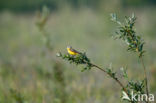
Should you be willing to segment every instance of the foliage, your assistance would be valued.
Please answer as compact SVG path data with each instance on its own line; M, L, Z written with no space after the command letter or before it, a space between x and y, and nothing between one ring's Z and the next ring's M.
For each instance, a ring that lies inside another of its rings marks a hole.
M10 93L15 101L17 102L15 103L26 103L25 98L21 93L16 90L12 89L10 89Z
M68 61L71 63L73 63L77 65L81 64L85 64L85 66L82 70L82 71L89 70L90 70L93 65L91 64L90 60L86 55L86 53L82 53L75 56L73 56L69 54L65 54L63 55L62 53L58 53L57 56L62 58L63 59L67 60Z
M139 57L142 57L145 51L143 50L144 42L140 36L136 34L135 29L134 31L134 26L136 19L135 15L133 13L131 17L127 17L126 15L125 20L125 22L123 23L119 22L117 17L116 14L111 14L112 18L111 20L117 23L119 26L117 30L115 35L113 36L118 39L122 39L128 46L127 50L130 51L136 52L139 53Z
M121 69L120 67L121 73L122 71L122 76L126 79L128 79L127 68L126 69L122 67Z
M113 68L111 64L110 66L106 68L106 72L113 78L117 80L118 78L116 76L116 72L113 71Z
M132 90L136 92L140 92L140 93L144 94L144 80L140 81L135 81L137 82L133 81L128 81L127 87Z
M139 57L143 66L144 74L144 80L142 81L138 81L136 82L132 81L128 81L127 89L132 91L132 90L136 92L137 93L143 94L144 92L144 88L146 85L146 92L149 97L148 89L147 76L145 66L143 60L143 56L145 51L143 50L144 42L141 37L142 36L137 35L135 29L134 31L134 27L136 19L135 15L133 13L131 17L127 17L126 15L125 20L125 22L123 23L120 22L117 17L116 14L111 14L111 20L115 22L119 25L118 29L117 29L115 34L114 37L118 39L122 39L128 46L127 50L129 51L136 52L139 54ZM123 77L128 78L126 71L125 72L122 68L123 73ZM134 102L138 102L136 101L131 101ZM148 101L144 101L146 102L148 103ZM130 93L129 96L131 96Z

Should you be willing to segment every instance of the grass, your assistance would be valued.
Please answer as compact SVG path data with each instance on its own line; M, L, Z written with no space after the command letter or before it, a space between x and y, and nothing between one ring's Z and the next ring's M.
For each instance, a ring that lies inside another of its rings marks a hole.
M48 76L53 74L55 66L55 62L52 60L57 60L55 55L58 51L62 51L66 52L66 46L71 44L74 48L83 52L86 51L88 56L93 59L93 62L102 66L112 63L115 68L114 68L117 72L121 66L129 68L128 72L131 77L135 79L135 77L140 78L144 78L141 76L138 77L138 72L142 72L141 69L141 64L138 64L138 60L134 53L127 53L124 47L120 48L121 42L112 40L111 36L112 30L115 26L109 19L109 11L96 12L90 9L84 8L75 12L71 8L67 8L51 14L47 24L45 28L48 33L51 44L54 48L52 52L48 52L47 48L45 46L43 36L39 31L35 24L37 20L37 16L34 14L16 14L9 12L1 12L0 15L0 82L0 102L5 103L14 103L18 101L12 96L11 88L16 94L20 94L20 97L24 98L24 102L31 103L59 103L60 98L55 98L56 94L55 92L56 84L54 78ZM119 87L114 85L113 86L114 82L109 80L107 77L103 77L103 73L97 70L81 73L80 70L74 69L78 67L73 65L69 67L68 63L64 63L62 67L64 75L64 80L66 84L65 91L68 95L67 99L67 103L91 103L89 102L99 103L103 102L110 103L120 103L120 94ZM153 9L139 10L139 9L134 11L138 18L136 27L138 32L140 32L146 42L145 46L146 52L145 60L147 69L150 71L148 75L149 77L151 88L151 92L155 94L156 88L155 83L154 83L156 79L155 74L156 64L156 53L155 43L156 43L154 34L155 28L156 23L154 22L156 16ZM121 15L127 15L124 11ZM131 11L126 11L131 15Z

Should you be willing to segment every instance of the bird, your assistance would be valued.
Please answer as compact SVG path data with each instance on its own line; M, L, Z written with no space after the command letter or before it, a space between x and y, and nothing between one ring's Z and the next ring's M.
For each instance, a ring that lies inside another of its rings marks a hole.
M67 46L67 50L69 54L74 56L80 54L80 52L74 49L70 46Z

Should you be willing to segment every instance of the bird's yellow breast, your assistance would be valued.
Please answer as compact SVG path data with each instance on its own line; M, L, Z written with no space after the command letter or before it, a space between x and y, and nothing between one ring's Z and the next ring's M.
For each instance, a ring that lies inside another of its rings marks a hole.
M67 48L68 53L72 55L77 55L78 53L71 51L70 48Z

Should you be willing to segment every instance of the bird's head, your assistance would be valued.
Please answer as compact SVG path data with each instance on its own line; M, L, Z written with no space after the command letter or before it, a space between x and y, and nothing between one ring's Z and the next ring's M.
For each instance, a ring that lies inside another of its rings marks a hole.
M71 46L67 46L67 49L71 49L72 47Z

